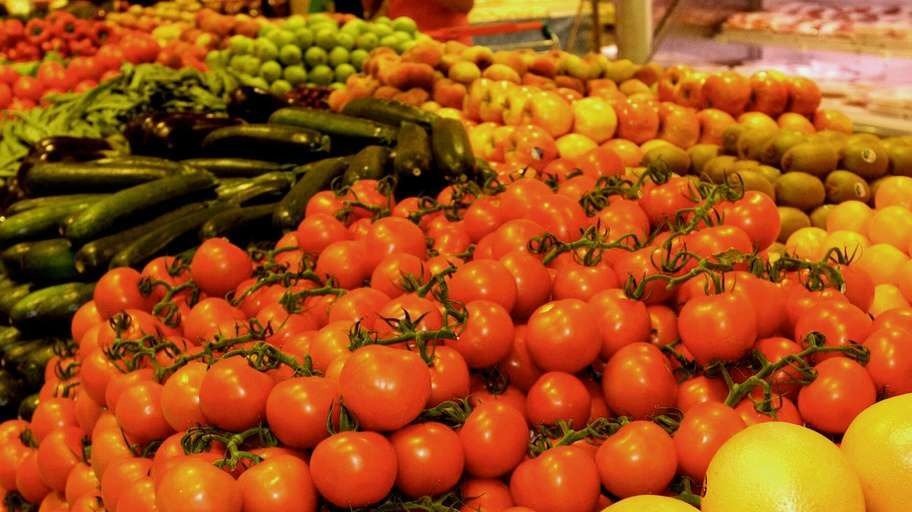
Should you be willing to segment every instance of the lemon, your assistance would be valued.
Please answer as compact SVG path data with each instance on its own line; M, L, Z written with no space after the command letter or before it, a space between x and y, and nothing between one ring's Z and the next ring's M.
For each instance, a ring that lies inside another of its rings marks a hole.
M709 464L706 480L706 492L702 502L702 512L866 512L860 481L843 454L832 442L813 430L783 422L768 422L753 425L733 436L721 447Z
M678 499L662 496L642 495L640 496L635 496L624 499L604 509L602 512L700 512L696 508Z
M859 476L867 505L867 512L906 512L912 510L912 393L886 399L867 408L852 421L843 438L842 449L851 466Z

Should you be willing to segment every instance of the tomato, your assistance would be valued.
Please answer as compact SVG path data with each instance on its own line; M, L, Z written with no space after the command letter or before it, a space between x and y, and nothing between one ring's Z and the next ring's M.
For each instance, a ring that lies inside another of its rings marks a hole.
M645 211L653 227L674 219L678 211L692 208L696 204L693 198L700 197L690 178L672 178L665 184L648 187L643 194L639 201L640 207Z
M678 319L678 330L682 342L693 355L696 361L702 365L706 365L714 361L732 362L743 357L755 342L757 335L757 325L753 307L750 301L739 294L726 292L715 295L694 297L682 307Z
M29 453L31 453L31 449L24 444L20 436L28 426L27 423L21 420L9 420L0 425L0 432L4 437L0 442L0 485L3 489L12 490L16 488L16 477L19 467Z
M398 322L408 319L413 323L416 330L423 331L440 329L444 323L439 303L412 293L408 293L390 300L377 314L386 321L376 323L374 329L379 336L383 337L392 336L399 333L395 328Z
M801 350L800 346L790 339L779 337L759 339L754 346L754 350L761 354L771 363L776 363L786 356L798 354ZM796 368L788 366L770 376L769 381L772 385L772 392L793 397L799 388L801 381L801 375Z
M465 309L467 316L466 321L458 332L456 340L447 340L446 345L456 350L462 355L469 367L474 368L482 368L492 366L505 357L509 352L513 343L514 335L514 327L509 313L501 304L487 300L474 300L467 303Z
M178 432L164 440L156 451L152 459L152 463L150 474L157 488L163 476L172 468L189 458L200 460L205 462L212 463L224 458L224 446L220 443L212 443L206 451L191 455L186 455L182 443L182 439L187 432Z
M560 511L573 512L589 512L595 509L599 498L600 490L599 473L594 459L588 451L576 446L560 446L547 450L536 458L524 461L513 473L510 480L510 491L516 504L528 507L538 512L556 512Z
M304 512L312 512L317 510L318 496L312 480L308 466L302 459L293 455L278 455L262 462L245 471L236 481L243 498L243 511L248 512L265 512L277 510L290 510Z
M115 409L115 415L122 428L131 441L141 445L145 445L153 441L164 439L173 431L163 414L161 402L164 387L156 382L147 381L134 383L123 391Z
M447 426L436 422L428 422L408 426L396 432L389 439L396 453L398 469L396 485L407 497L435 496L451 490L459 481L464 467L464 455L459 436Z
M873 303L875 294L875 285L870 275L865 271L855 266L843 265L839 265L838 268L842 276L844 282L843 289L844 296L854 305L864 311L868 311Z
M487 259L476 259L460 267L451 277L447 283L450 299L464 303L475 300L483 299L498 303L507 311L511 311L516 301L517 291L513 276L507 268L499 261Z
M686 412L673 438L678 458L678 462L682 472L697 481L702 481L705 477L707 468L712 458L725 441L745 428L745 424L738 413L733 409L721 403L707 402L696 405Z
M406 219L398 217L385 217L374 222L365 240L367 249L375 265L382 257L395 253L406 253L424 259L427 253L426 243L424 233L417 225Z
M37 512L69 512L69 505L59 493L55 492L51 492L43 499Z
M870 353L869 361L865 367L877 387L879 395L889 397L912 392L912 336L905 330L894 328L883 328L872 332L864 341L864 345L869 349Z
M192 278L204 292L211 296L222 297L230 291L234 289L243 281L251 276L253 269L253 264L249 255L242 249L232 244L226 238L211 238L204 241L197 249L191 261L190 272Z
M480 240L476 249L476 258L484 257L499 259L511 251L516 250L527 252L529 241L546 233L546 229L539 224L529 219L516 218L503 224L493 232ZM487 239L490 247L490 255L482 256L482 245ZM502 208L506 212L506 207Z
M601 349L601 340L597 325L592 321L593 309L586 303L577 299L566 299L550 302L538 308L528 320L527 347L536 365L544 370L553 370L573 373L581 370L595 361Z
M156 504L160 512L241 512L243 503L240 487L231 476L210 463L191 457L185 457L173 465L161 478L156 487Z
M0 83L0 109L6 110L10 106L12 102L13 94L12 90L7 83Z
M513 316L519 319L526 319L536 309L548 301L552 290L552 281L548 270L539 259L523 250L513 250L501 257L500 262L512 275L516 289L516 298L512 310Z
M543 182L534 178L524 177L517 180L507 186L505 191L499 196L501 203L501 211L506 219L513 219L526 218L531 211L539 206L542 201L553 194L550 188Z
M770 246L779 235L780 227L780 217L775 203L768 195L748 189L740 199L723 207L723 221L725 225L739 227L749 236L755 250L762 250Z
M647 305L647 311L649 315L651 328L650 341L654 344L661 346L670 344L678 339L677 322L677 314L671 309L663 305Z
M346 362L340 377L340 388L342 399L346 406L358 419L361 426L370 430L390 431L398 429L415 419L424 407L430 394L430 375L426 365L419 355L413 352L377 345L368 345L353 352Z
M556 300L572 298L588 301L595 295L605 290L616 288L619 284L617 277L612 269L606 265L586 266L575 263L571 263L558 269L553 280L553 298Z
M807 423L817 429L827 433L840 434L844 432L854 418L863 410L876 401L876 388L871 378L861 365L847 357L835 357L824 360L813 367L817 375L815 380L801 389L798 396L798 410Z
M279 383L272 389L266 402L266 418L272 430L284 445L299 449L310 449L330 435L327 431L327 421L331 413L337 418L340 397L337 385L328 379L314 376L293 378Z
M70 512L104 512L105 510L100 495L94 494L87 494L79 498L74 502L72 504L70 508Z
M868 315L857 307L842 300L823 300L800 317L795 325L794 338L798 343L803 344L806 336L812 332L817 332L825 336L825 346L842 346L847 344L851 341L859 343L866 339L871 331L872 321ZM823 354L818 360L828 357L834 357L834 354Z
M753 401L749 398L743 400L735 406L735 410L740 416L744 423L749 426L758 423L762 423L772 421L780 421L787 422L799 425L803 425L804 422L799 413L797 408L790 399L777 395L773 395L771 402L772 411L769 413L758 411Z
M376 180L363 179L357 181L349 187L344 197L345 202L358 202L375 208L388 209L392 206L391 196L387 194L388 190L387 187ZM372 217L374 212L360 206L354 206L352 209L351 217L355 219Z
M106 404L105 397L107 387L112 377L120 373L118 369L109 360L101 348L95 348L82 360L80 369L81 387L91 398L96 404Z
M31 422L29 427L36 441L40 443L49 434L56 429L69 426L77 426L73 401L65 398L52 398L50 399L41 401L32 416Z
M83 462L79 462L69 471L65 486L65 497L67 502L73 503L80 497L96 492L100 484L99 480L90 466Z
M611 493L622 498L643 494L657 494L662 493L677 473L677 456L673 440L662 428L650 421L634 421L623 426L614 434L605 439L596 453L596 461L602 485Z
M720 379L707 377L701 375L686 380L679 384L677 393L676 406L678 409L685 413L694 406L701 403L710 402L724 402L729 392L725 382Z
M329 245L335 242L349 240L351 236L344 224L331 215L323 213L315 213L304 218L298 226L295 232L299 247L306 253L314 256L318 255Z
M529 428L522 411L499 402L485 402L475 406L458 433L464 450L466 471L474 477L491 478L503 476L518 465L526 453L529 435Z
M200 383L200 409L208 424L233 432L241 432L254 426L264 419L267 398L275 382L269 375L260 372L250 366L244 357L235 356L220 360L210 367Z
M379 310L390 301L390 296L374 288L356 288L338 298L329 309L329 322L343 321L358 322L365 328L370 329L378 322L382 321L378 315Z
M101 479L111 463L119 459L131 457L134 455L112 413L106 411L99 417L91 436L92 451L91 456L91 466L97 477Z
M93 295L93 299L99 314L106 319L125 309L136 309L144 311L150 311L155 302L152 296L142 294L138 285L142 277L139 272L127 267L120 267L111 270L104 274L97 282Z
M148 368L136 370L131 372L118 374L112 377L107 387L105 395L105 403L109 410L113 412L115 411L120 398L125 390L135 383L154 380L154 374L152 370Z
M374 269L370 282L371 287L385 294L390 298L395 298L405 293L407 283L425 283L431 275L421 258L407 253L393 253L382 258Z
M132 482L147 477L153 462L149 459L138 457L131 457L113 461L109 466L101 480L101 489L104 505L109 510L118 510L118 504L126 489Z
M227 338L237 335L242 322L246 322L246 317L243 312L233 306L223 299L217 298L206 298L197 303L182 320L184 335L189 341L199 344L206 341L210 341L216 336Z
M499 479L473 479L464 480L459 489L463 504L459 512L493 512L502 511L513 506L512 497L508 487Z
M301 314L291 313L281 303L273 303L264 306L255 316L260 325L270 329L271 333L267 338L266 342L281 348L287 340L302 332L310 331L319 327L317 319L308 313Z
M28 501L32 503L40 503L52 490L42 481L37 461L37 451L31 448L28 453L19 464L16 473L16 484L15 489Z
M125 486L118 501L117 512L157 512L154 481L149 477L142 477L131 482Z
M626 298L619 290L606 290L596 294L589 299L589 303L594 312L594 317L599 329L601 341L601 354L603 358L608 359L621 347L632 343L649 341L651 329L650 320L646 305L641 302Z
M591 398L588 390L581 380L570 374L562 372L549 372L542 375L528 390L525 407L528 420L532 425L553 425L560 421L567 421L573 429L579 429L585 426L590 415Z
M616 152L605 146L601 146L585 153L579 160L592 166L599 176L618 176L624 173L624 165L621 159Z
M587 219L585 212L580 204L567 196L551 193L542 197L540 203L530 211L527 217L540 225L560 240L566 242L570 242L578 238L581 232L587 226Z
M472 242L476 243L484 237L497 229L503 222L500 200L495 197L482 196L471 203L465 211L462 218L464 227Z
M445 401L461 399L467 397L470 391L470 379L468 366L462 355L454 349L446 346L439 346L434 348L432 364L429 369L430 373L431 390L426 407L433 407Z
M609 409L619 415L629 416L636 419L645 418L662 413L664 409L673 407L676 402L677 384L668 361L656 346L648 343L633 343L620 348L606 364L602 378L602 389Z
M640 283L645 277L661 273L656 264L663 259L664 249L657 247L646 247L635 251L622 253L615 259L613 267L620 282L624 282L632 278L636 283ZM642 300L648 305L661 304L672 296L674 290L669 288L663 280L657 280L646 283Z
M71 323L71 331L72 339L79 342L88 330L95 325L104 321L104 319L100 314L94 301L91 300L80 306L74 314Z
M498 368L508 377L511 384L526 392L542 374L541 369L536 366L528 350L526 338L528 329L525 325L515 327L513 343L511 345L511 349L507 356L499 363Z
M65 490L69 472L83 460L82 430L75 426L67 426L55 430L46 436L37 449L36 460L41 480L52 490L61 492Z
M37 79L27 75L20 75L13 86L12 92L15 97L24 100L29 100L34 102L38 102L44 94L44 85Z
M204 363L191 361L173 374L165 381L161 393L160 405L162 414L168 425L176 431L185 430L195 425L204 423L205 419L200 409L199 389L207 369Z
M392 490L397 476L397 461L396 452L391 443L384 437L374 432L342 432L333 435L319 443L314 450L310 461L310 465L313 482L322 497L334 505L341 507L355 507L368 506L381 500Z
M363 242L347 240L332 243L320 254L317 260L315 271L322 278L332 278L337 286L348 289L359 287L369 277L374 269L367 253L367 249Z

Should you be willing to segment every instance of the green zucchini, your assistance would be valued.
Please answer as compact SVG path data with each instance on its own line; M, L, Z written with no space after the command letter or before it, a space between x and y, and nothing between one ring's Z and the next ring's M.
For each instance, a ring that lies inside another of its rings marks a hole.
M23 254L20 261L20 270L23 277L31 281L54 282L64 282L74 279L77 275L74 263L74 254L70 241L64 238L33 242L28 251Z
M271 225L270 223L276 203L242 207L234 207L218 213L205 222L200 229L200 238L205 239L225 236L244 231L254 231L258 233L268 232Z
M72 202L32 209L4 219L0 224L0 244L4 244L25 239L32 238L55 231L61 221L71 214L78 211L85 211L90 205L97 204L98 199L88 199L77 202Z
M75 267L78 273L83 274L99 272L107 267L111 260L117 253L140 237L162 226L168 225L188 215L207 209L209 202L197 202L182 206L144 223L84 244L75 254Z
M22 399L19 405L17 413L19 418L27 421L31 421L32 416L40 401L40 397L39 393L34 393Z
M23 419L30 420L31 416L29 413L28 419L20 415L22 411L20 402L25 392L19 378L8 371L4 369L0 369L0 417L7 418L12 418L18 415Z
M258 176L268 173L290 170L290 166L268 161L237 158L196 158L194 159L184 160L180 163L192 168L205 170L220 178L227 177L239 177L246 178Z
M44 368L50 360L55 354L54 340L45 340L44 344L25 354L16 361L15 368L16 372L24 379L27 386L33 388L41 385L44 377Z
M35 242L29 241L21 242L8 247L0 253L0 260L11 268L17 271L21 268L22 257L27 253Z
M107 167L118 167L131 166L145 168L155 168L172 171L185 171L186 166L181 162L151 156L139 155L124 155L91 161L90 163L98 166Z
M15 363L25 357L31 352L38 349L46 344L45 339L23 339L15 343L7 345L3 348L2 355L7 362Z
M112 191L186 172L182 168L172 169L146 166L82 163L58 162L60 163L44 163L33 166L25 175L23 182L24 188L33 194L60 193L72 193Z
M307 161L317 154L329 152L331 148L330 137L313 130L285 125L263 124L247 124L220 128L210 133L202 142L202 147L221 156L251 155L264 156L273 160Z
M437 118L432 125L431 140L432 151L436 166L445 177L453 179L465 176L473 176L475 172L475 160L466 130L459 120L447 118Z
M70 194L66 195L46 196L22 199L9 206L6 210L6 215L13 215L37 208L96 199L103 197L103 194Z
M294 173L303 175L277 205L273 214L273 224L279 228L294 229L304 216L305 209L308 202L316 193L329 187L332 181L343 174L348 169L349 157L335 157L311 163L296 169Z
M342 108L342 113L352 116L363 118L398 127L401 123L405 121L427 125L431 124L437 116L432 113L401 102L372 98L368 97L351 100Z
M290 107L277 110L269 117L269 123L296 126L316 130L334 137L338 137L361 140L384 145L391 145L395 142L397 130L391 126L366 119L326 111L303 107Z
M239 205L244 205L253 201L265 199L269 201L280 198L293 184L295 180L293 172L272 172L250 179L246 179L233 185L224 187L220 186L217 190L218 197Z
M67 283L37 290L30 293L17 302L10 311L10 319L13 325L19 328L40 328L44 330L57 330L64 331L69 328L69 321L75 311L83 304L92 298L95 283Z
M187 233L198 230L208 219L230 207L227 203L219 201L210 204L205 210L189 213L165 225L160 226L148 232L121 249L112 259L110 264L111 268L122 266L138 266L158 255L176 240Z
M24 284L20 284L0 294L0 317L8 317L12 309L17 302L28 295L29 295L33 287L29 282Z
M17 329L13 327L4 326L0 328L0 352L4 352L5 348L19 341L21 337L21 332Z
M88 208L66 228L65 235L74 240L85 240L98 235L115 226L118 222L147 210L215 187L217 183L211 174L201 171L161 179L122 190L98 201Z
M343 185L351 185L359 180L366 179L379 180L387 174L387 169L390 158L390 150L384 147L374 145L365 147L356 154L352 156L348 166L343 176Z
M439 180L433 179L436 175L432 167L432 157L430 140L427 130L417 124L409 122L402 122L394 153L393 168L397 178L397 191L417 194L425 192Z

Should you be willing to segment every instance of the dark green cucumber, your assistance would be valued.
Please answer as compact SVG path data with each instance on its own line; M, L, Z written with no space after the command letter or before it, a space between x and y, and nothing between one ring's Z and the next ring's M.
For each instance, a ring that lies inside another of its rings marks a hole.
M348 167L343 176L343 185L350 185L359 180L366 179L378 180L386 176L390 157L390 151L386 147L373 145L364 147L361 151L351 157Z
M219 201L211 204L204 210L187 214L182 217L148 232L121 249L112 259L110 264L111 268L122 266L138 266L158 255L177 239L188 233L199 229L201 225L217 214L230 207L227 203Z
M294 174L289 172L274 172L261 175L251 179L246 179L234 185L218 188L217 193L220 199L226 200L238 205L245 205L252 202L271 202L282 197L295 182Z
M437 167L445 177L452 179L459 178L463 176L473 176L475 172L475 160L467 133L463 125L459 120L447 118L438 118L433 122L431 137L433 158Z
M48 206L52 206L101 198L104 194L71 194L67 195L61 195L37 197L23 199L16 202L9 206L6 210L6 215L13 215L37 208Z
M26 353L15 361L15 370L25 381L28 386L33 388L41 385L44 377L44 369L47 364L55 354L54 339L47 339L45 343Z
M277 205L273 214L273 223L276 227L284 229L294 229L304 216L305 209L308 201L318 192L328 188L333 180L343 174L348 167L349 157L337 157L321 160L295 169L295 174L299 173L303 175Z
M209 202L198 202L182 206L142 224L102 238L86 243L75 254L75 268L81 274L89 274L99 272L107 268L113 257L122 249L129 245L142 236L160 227L165 226L188 215L207 209Z
M19 328L38 328L48 331L62 331L69 328L69 321L75 311L83 304L92 298L95 283L68 283L40 289L30 293L17 302L10 311L10 319L13 325Z
M64 238L40 241L32 243L28 251L23 254L20 261L20 272L25 279L38 282L64 282L74 279L77 275L74 263L74 254L70 241Z
M379 122L398 127L401 123L405 121L427 125L431 124L437 116L432 113L401 102L371 98L360 98L349 101L342 109L342 113Z
M203 224L200 230L200 238L205 239L226 236L239 232L255 230L260 233L267 232L277 203L243 207L234 207L221 212L212 217Z
M35 237L55 231L60 222L73 213L79 211L85 211L89 206L97 203L100 199L88 199L82 201L42 207L29 210L7 218L0 222L0 244L4 245L12 242Z
M24 284L20 284L0 294L0 317L8 317L14 305L20 300L29 294L33 287L29 282Z
M67 228L65 233L68 239L85 240L105 232L122 220L138 214L150 208L162 205L216 187L216 179L207 172L200 171L161 179L122 190L98 201L86 209Z
M40 402L40 393L35 393L25 397L20 401L18 409L16 413L20 419L30 422L34 412ZM10 389L15 389L11 387Z
M397 190L413 194L417 194L430 188L439 180L433 179L436 175L432 166L432 154L429 134L425 129L417 124L409 122L402 122L394 153L393 168L397 177Z
M313 154L327 153L331 148L330 137L314 130L284 125L264 124L247 124L220 128L210 133L202 142L202 147L221 156L230 156L255 154L264 156L272 160L306 161L313 158Z
M0 328L0 352L3 352L8 347L18 342L21 337L21 332L17 329L13 327L4 326Z
M269 117L269 123L296 126L316 130L334 137L351 138L386 145L391 145L395 142L397 130L391 126L366 119L320 110L303 107L280 108Z
M2 356L7 362L11 362L13 367L17 361L25 357L31 352L39 349L48 343L43 339L22 339L15 343L5 346L2 352Z
M60 162L62 163L45 163L33 166L26 174L23 181L24 188L33 194L99 192L116 190L186 172L183 167L172 169L147 166L105 164Z
M0 260L15 271L18 271L21 267L22 258L30 249L35 242L31 241L26 241L15 244L7 248L0 253Z
M181 163L189 167L208 171L217 177L221 178L226 177L241 177L245 178L258 176L268 173L286 170L290 170L290 166L268 161L237 158L194 158L196 159L183 160Z
M128 166L150 168L155 168L172 171L180 171L185 170L185 166L180 162L151 156L137 155L125 155L95 160L89 163L96 165L106 167L121 167Z

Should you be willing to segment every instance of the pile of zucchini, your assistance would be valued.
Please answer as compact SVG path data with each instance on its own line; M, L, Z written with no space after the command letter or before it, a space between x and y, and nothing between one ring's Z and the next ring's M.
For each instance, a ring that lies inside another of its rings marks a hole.
M404 104L375 99L353 100L342 114L300 107L281 108L273 112L266 123L213 123L192 158L177 161L145 155L108 156L105 145L95 141L59 140L41 145L45 153L24 165L17 178L21 198L9 204L0 223L0 255L5 271L0 283L0 322L7 320L20 336L66 336L72 313L92 296L94 280L109 268L119 266L141 267L155 256L193 250L202 239L223 236L243 245L259 241L274 243L283 230L294 229L301 220L308 200L319 191L351 184L360 179L391 178L398 195L436 194L446 182L475 175L476 166L466 133L460 121L442 118Z

